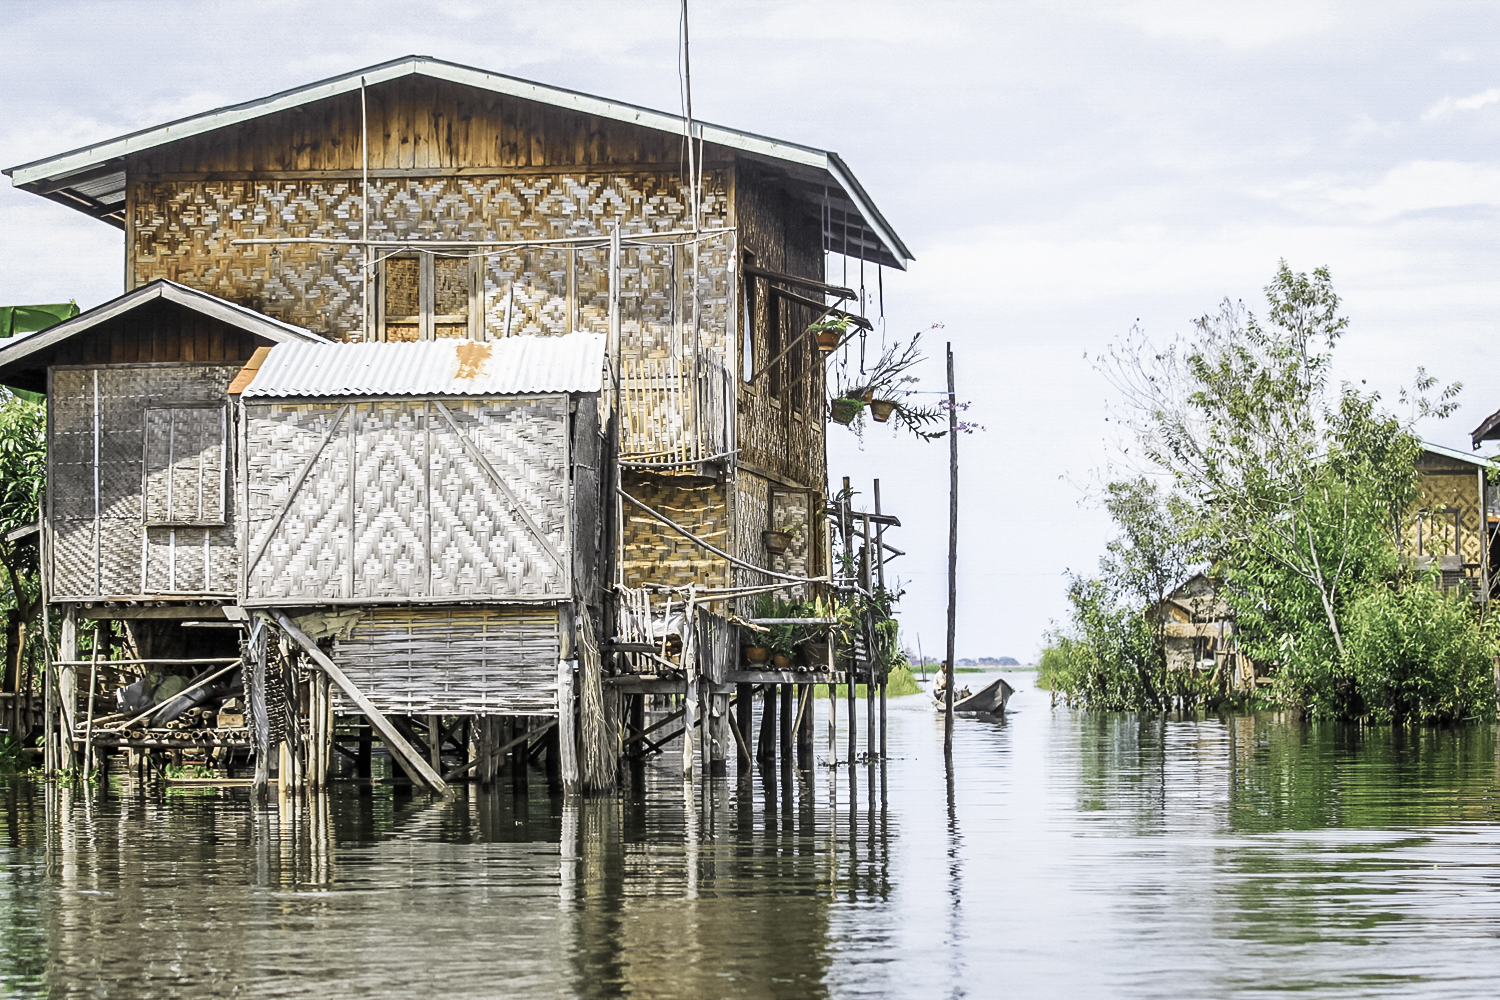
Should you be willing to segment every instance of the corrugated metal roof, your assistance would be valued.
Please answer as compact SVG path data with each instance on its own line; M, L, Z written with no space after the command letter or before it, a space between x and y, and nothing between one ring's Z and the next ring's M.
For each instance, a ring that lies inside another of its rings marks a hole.
M244 392L243 397L300 397L446 395L487 396L547 392L597 392L601 388L605 338L600 335L577 333L561 337L513 337L494 341L444 340L403 343L319 344L287 343L275 345Z

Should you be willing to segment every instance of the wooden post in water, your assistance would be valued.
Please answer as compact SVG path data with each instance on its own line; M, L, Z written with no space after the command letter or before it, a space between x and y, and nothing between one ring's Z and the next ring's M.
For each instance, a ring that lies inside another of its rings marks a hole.
M793 684L780 684L780 710L781 714L779 748L780 761L782 765L789 765L792 761L793 736L792 731L795 719L793 700Z
M879 700L879 748L882 759L887 755L887 698L888 676L883 668L880 675ZM877 575L876 584L882 594L885 589L883 532L884 524L879 522L876 527L875 544L875 571ZM880 482L878 478L873 480L873 487L875 511L878 516L882 513Z
M757 757L760 762L774 761L777 706L775 684L764 684L762 691L762 717L757 746Z
M753 685L741 683L736 686L736 720L738 731L744 743L737 747L738 772L743 775L748 775L751 762L748 746L752 734L753 720Z
M944 743L945 755L952 755L953 711L955 685L954 672L956 630L956 573L958 534L958 461L956 402L953 352L949 341L946 348L950 454L950 495L947 632L945 672L945 720Z

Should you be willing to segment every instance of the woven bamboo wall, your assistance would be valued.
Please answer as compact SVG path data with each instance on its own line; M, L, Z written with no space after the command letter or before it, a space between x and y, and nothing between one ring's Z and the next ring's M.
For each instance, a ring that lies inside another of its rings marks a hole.
M624 586L634 588L647 583L682 587L695 582L701 586L723 587L731 583L728 563L627 503L624 508ZM728 546L729 524L724 485L718 480L700 477L654 475L640 472L625 472L622 484L629 494L721 550Z
M250 603L519 597L568 599L571 595L568 526L568 399L557 397L293 403L245 402L248 559L245 597ZM528 524L490 475L493 469L533 523Z
M558 613L552 606L466 607L444 606L432 608L379 608L366 611L347 639L336 640L333 656L354 684L384 712L396 714L508 714L557 715ZM344 713L357 712L334 687L334 711Z
M1455 551L1453 508L1457 510L1457 551L1466 565L1477 566L1482 562L1484 539L1478 473L1474 466L1456 463L1446 469L1442 464L1428 462L1422 469L1418 499L1404 531L1402 551L1407 555L1441 556ZM1424 516L1417 516L1420 511L1431 512Z
M360 238L362 203L360 182L346 178L131 181L128 241L132 288L161 276L339 339L362 339L364 327L359 248L298 245L230 247L230 240L254 237ZM505 240L607 235L618 224L625 235L686 228L687 192L675 174L620 172L578 174L371 179L369 193L371 238ZM661 357L692 345L693 283L699 291L699 343L722 351L730 295L729 264L733 236L722 236L691 247L622 247L622 335L628 350ZM483 260L481 309L486 336L561 335L575 331L606 332L608 316L608 250L601 248L537 247L492 255ZM727 225L726 174L705 175L704 227Z
M222 439L216 432L178 442L169 466L162 439L154 442L152 493L161 504L168 479L174 484L174 497L191 496L204 487L211 505L223 504L223 525L150 527L146 525L142 499L146 468L147 411L176 407L199 409L206 403L214 412L207 424L218 424L218 407L227 405L225 390L239 365L159 364L54 369L49 406L49 513L51 528L52 596L58 600L161 593L234 594L239 573L233 491L217 496L226 478L224 452L214 455ZM98 405L98 519L95 515L95 401ZM205 463L213 473L204 482Z

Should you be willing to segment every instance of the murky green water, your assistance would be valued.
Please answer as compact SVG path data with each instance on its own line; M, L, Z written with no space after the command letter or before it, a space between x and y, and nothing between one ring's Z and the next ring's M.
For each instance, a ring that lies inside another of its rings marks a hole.
M776 773L718 786L711 805L685 791L663 760L623 799L564 806L535 784L529 795L470 792L446 803L342 785L325 801L256 814L242 791L113 792L100 800L17 780L0 784L0 995L119 997L291 996L384 997L1250 996L1291 990L1310 996L1483 996L1500 988L1500 765L1493 728L1363 732L1291 724L1269 715L1190 723L1094 718L1052 708L1022 673L1006 724L959 720L951 780L943 767L941 725L920 697L891 703L889 765L819 768L810 780Z

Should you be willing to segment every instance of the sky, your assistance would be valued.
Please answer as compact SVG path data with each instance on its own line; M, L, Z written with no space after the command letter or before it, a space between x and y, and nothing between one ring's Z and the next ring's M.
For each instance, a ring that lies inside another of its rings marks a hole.
M1465 386L1457 416L1418 428L1431 441L1467 449L1467 432L1500 406L1496 351L1500 186L1500 5L1458 2L923 2L692 3L691 58L694 115L708 121L840 152L916 257L906 272L884 272L882 329L892 338L925 329L924 388L942 388L944 344L953 344L958 392L981 429L961 437L957 656L1037 658L1050 623L1066 618L1066 572L1092 573L1112 531L1090 496L1111 458L1110 388L1089 361L1137 324L1151 337L1170 338L1226 298L1263 310L1263 290L1283 258L1296 271L1328 266L1351 324L1336 356L1336 377L1363 381L1391 402L1419 368ZM340 2L38 3L0 0L7 59L0 63L0 165L8 166L407 54L423 54L668 111L679 110L677 1L421 4ZM903 521L887 538L907 553L889 564L906 589L900 613L905 640L931 656L945 642L948 448L872 429L862 437L830 429L830 481L849 475L867 507L878 476L884 509ZM121 231L0 184L0 303L108 300L124 290ZM833 257L830 279L858 283L858 268Z

